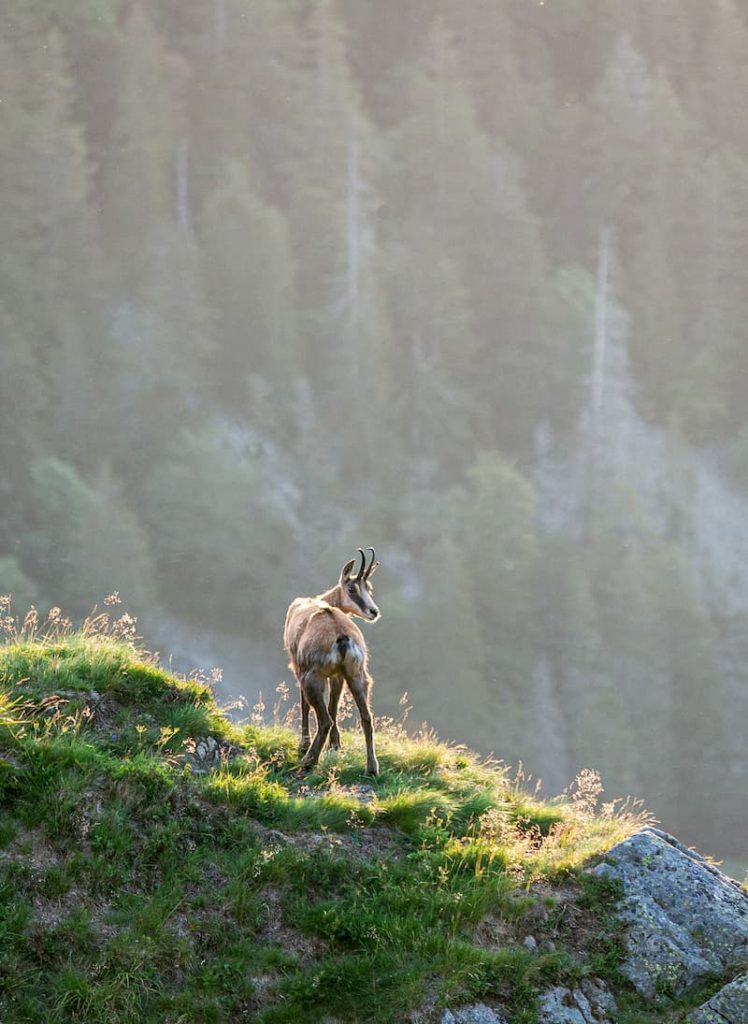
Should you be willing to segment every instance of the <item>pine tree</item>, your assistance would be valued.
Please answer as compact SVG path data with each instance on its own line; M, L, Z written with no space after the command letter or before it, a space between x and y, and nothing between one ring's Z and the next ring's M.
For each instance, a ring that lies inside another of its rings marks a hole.
M535 687L542 686L551 705L532 708L533 717L528 731L534 755L531 762L547 784L555 780L551 791L560 792L582 767L594 766L618 788L619 780L611 754L619 748L617 737L622 727L614 681L606 671L598 614L585 550L566 537L542 537L539 549L535 604L537 620L533 677L540 676L527 700L532 700ZM540 749L540 738L549 731L549 723L535 721L540 716L544 718L557 708L552 750L561 749L564 755L561 763L550 761L548 748Z
M678 551L669 554L671 573L659 573L658 582L667 592L658 594L656 600L664 634L663 641L669 654L671 678L671 714L670 733L673 745L668 758L671 782L668 798L673 801L673 817L685 835L706 836L712 833L719 820L710 803L710 797L722 786L725 730L724 724L725 704L715 650L716 635L708 620L708 612L690 582L690 573Z
M348 0L339 10L347 27L346 47L352 69L355 73L367 114L378 128L384 131L391 129L402 116L402 88L405 71L416 58L423 40L438 12L438 5L429 0L412 0L406 6L398 0L381 0L374 6L367 0Z
M149 533L161 599L179 616L194 625L208 621L223 632L245 631L249 622L258 636L277 627L276 617L283 606L283 574L276 571L280 553L289 550L291 510L285 497L272 486L272 466L260 451L254 454L234 444L230 431L205 429L199 433L183 432L171 447L169 463L154 467L145 482L142 506Z
M659 0L654 4L644 0L635 0L634 10L629 17L637 47L647 59L650 67L658 69L660 74L664 74L680 96L686 94L694 77L694 66L697 59L697 44L703 32L700 24L702 12L691 11L683 0Z
M680 245L672 257L681 286L680 301L686 327L686 348L676 381L675 402L687 436L703 440L720 436L729 425L741 423L745 416L745 390L744 386L746 302L744 266L748 253L748 207L746 200L748 165L734 154L715 152L695 166L689 179L690 193L689 216L679 234Z
M38 379L44 389L44 412L39 432L59 453L74 453L81 460L91 459L95 445L92 395L102 363L99 347L103 324L102 307L103 279L94 218L88 204L90 177L83 133L73 119L73 97L61 33L53 29L42 35L29 19L14 16L16 48L3 46L2 74L10 86L4 96L8 127L0 141L0 187L6 199L0 219L5 243L0 254L0 297L11 324L21 325L30 347L29 358L38 368Z
M16 558L12 556L4 555L0 557L0 595L8 595L11 599L10 615L22 617L32 604L36 605L38 601L38 595L36 585L26 574Z
M264 375L277 386L286 376L298 373L296 306L292 265L286 221L280 211L263 201L253 189L245 167L237 162L228 165L224 183L208 198L202 218L201 249L208 297L217 319L216 331L219 341L217 382L221 407L241 411L247 400L247 382L252 375Z
M110 473L101 470L96 486L84 480L72 465L54 458L41 458L30 465L30 496L33 502L30 519L34 526L22 539L23 564L38 586L45 603L63 605L67 615L80 619L110 592L119 589L128 602L129 610L139 614L153 610L153 587L150 557L145 539L136 518L124 503L118 483Z
M590 252L596 247L599 224L608 224L616 230L625 254L629 253L631 235L640 232L647 208L644 201L649 181L649 155L644 145L650 138L653 86L651 76L643 58L633 45L630 36L624 35L617 41L604 75L589 103L585 170L589 185L586 205Z
M42 410L42 393L39 368L35 361L33 349L28 340L0 305L0 410L0 501L4 510L0 525L0 551L14 551L25 528L23 502L19 499L23 492L28 463L37 455L40 442L39 422Z
M516 29L507 5L498 4L491 0L467 0L458 6L447 4L443 17L453 36L464 78L469 85L472 103L479 125L489 138L515 150L522 160L536 153L541 142L542 124L540 109L549 102L550 78L542 80L521 75L520 64L523 49L518 44Z
M402 211L432 227L445 246L457 246L461 258L465 258L475 237L476 218L487 215L479 204L491 191L488 145L478 127L470 97L464 84L453 39L442 18L437 18L425 39L419 60L411 69L407 85L403 116L394 134L393 149L396 154L397 192Z
M211 317L203 292L198 252L194 239L179 226L174 225L151 231L141 249L139 286L130 301L120 303L113 312L111 331L116 374L104 385L111 416L105 427L106 449L115 460L117 472L134 483L141 480L154 457L161 457L174 433L175 424L183 423L193 411L209 407L210 390L206 385L206 370L214 345Z
M529 723L526 717L525 686L534 662L533 648L537 638L534 631L534 578L537 555L537 542L534 523L534 496L531 484L494 453L483 453L468 471L466 488L455 490L450 506L452 530L463 539L460 552L462 564L470 573L470 589L478 627L485 686L489 701L483 711L501 722L502 755L514 761L522 758L522 738ZM462 649L467 656L467 636Z
M621 739L605 753L600 765L603 772L610 773L627 793L650 792L655 800L667 787L667 762L662 745L663 737L669 736L669 678L668 653L659 636L660 616L653 590L654 557L660 545L645 520L633 487L623 479L600 487L593 544L589 557L592 591L598 612L603 677L607 682L607 708L599 708L596 716L617 730ZM642 692L641 680L644 675L648 681L646 693ZM597 741L605 743L606 732L603 724L603 733Z
M647 417L664 423L684 413L677 396L681 391L684 368L690 361L686 319L683 315L682 282L679 276L679 249L683 242L683 228L692 216L692 202L683 170L687 163L689 125L683 108L663 74L659 71L652 81L650 106L641 131L646 134L647 169L642 198L643 207L648 213L647 219L626 229L630 246L622 298L632 317L630 349L636 375L642 382L640 407Z
M462 283L459 266L442 251L439 238L433 231L416 226L400 233L388 263L388 289L396 335L399 369L395 382L395 400L385 417L395 416L398 430L416 481L421 486L436 481L442 484L461 477L464 469L464 452L474 446L476 438L487 437L487 418L482 410L471 406L469 399L473 363L477 355L468 291Z
M181 36L182 45L191 60L193 74L189 84L191 184L197 210L210 195L224 184L227 164L236 161L252 166L254 184L264 200L286 209L292 194L291 176L295 161L303 156L297 148L299 116L305 101L304 84L296 74L299 44L297 14L292 5L279 4L273 0L219 0L185 10L185 5L169 0L169 23Z
M542 248L536 224L528 209L517 162L511 153L491 146L478 127L469 94L463 84L453 39L440 18L436 20L425 42L422 57L411 72L405 115L395 134L397 186L401 207L395 215L416 219L433 232L443 249L461 266L463 281L469 290L474 329L478 342L476 356L472 361L474 395L483 408L492 412L492 430L506 448L519 448L527 442L537 398L544 399L543 367L553 365L547 360L549 339L544 301L536 301L544 272Z
M470 736L471 742L486 749L501 750L502 755L513 737L508 736L505 720L486 713L492 704L482 651L478 612L470 582L472 568L455 540L445 529L426 542L422 548L421 577L422 594L418 602L411 642L421 654L413 674L406 683L418 721L426 719L445 737L459 742ZM449 614L445 616L445 580L450 591Z
M187 69L182 58L169 51L142 4L134 3L123 25L116 62L116 76L120 83L107 163L104 169L105 239L109 252L116 261L120 278L129 289L141 284L144 268L144 250L150 237L177 221L176 173L178 148L186 133L183 105Z
M714 143L738 152L744 159L748 156L748 131L745 126L744 101L748 88L748 28L736 9L733 0L717 0L708 7L709 18L703 42L703 85L700 91L703 105L700 112L705 129L711 133Z

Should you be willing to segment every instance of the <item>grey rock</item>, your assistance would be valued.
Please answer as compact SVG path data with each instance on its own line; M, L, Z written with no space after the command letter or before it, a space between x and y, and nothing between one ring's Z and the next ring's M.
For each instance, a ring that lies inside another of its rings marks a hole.
M550 915L548 906L542 902L538 902L533 906L532 906L527 915L527 920L536 923L540 927L544 926L548 921Z
M362 804L372 804L377 798L377 790L369 784L353 784L337 784L334 789L335 793L352 797ZM332 791L329 787L312 788L304 784L300 784L295 791L297 795L306 797L319 798L326 796Z
M537 941L533 935L528 934L523 940L523 945L528 951L533 952L537 951L538 947Z
M546 991L540 998L538 1007L540 1024L596 1024L596 1020L592 1015L589 1003L582 993L577 990L573 993L569 989L562 986L556 986ZM577 996L581 996L582 1004L578 1002Z
M614 847L592 872L600 877L606 876L622 882L623 894L618 913L626 928L625 942L628 955L622 970L644 998L653 999L662 994L676 995L700 980L738 966L748 953L748 897L739 886L703 858L660 830L646 829Z
M614 998L599 979L583 981L580 988L571 990L562 986L556 986L546 991L540 998L538 1007L540 1024L609 1024L610 1018L608 1014L617 1014L617 1006Z
M746 1024L748 1020L748 974L743 974L725 986L709 1000L687 1017L688 1024Z
M618 1012L616 1000L603 981L597 977L581 981L580 987L589 1002L593 1012L598 1018L603 1019L607 1016L615 1016Z
M579 989L574 989L572 993L572 999L581 1013L586 1024L598 1024L599 1020L598 1016L594 1013L589 1000L583 992Z
M373 786L366 784L350 784L341 786L340 785L339 790L349 795L355 797L361 804L368 804L376 801L377 793Z
M241 752L243 748L216 740L212 735L204 737L195 737L193 748L182 755L184 764L189 764L193 772L199 774L204 774L209 771L224 758L228 759Z
M482 1003L477 1003L472 1005L450 1010L444 1010L440 1019L440 1024L506 1024L505 1019L494 1010Z

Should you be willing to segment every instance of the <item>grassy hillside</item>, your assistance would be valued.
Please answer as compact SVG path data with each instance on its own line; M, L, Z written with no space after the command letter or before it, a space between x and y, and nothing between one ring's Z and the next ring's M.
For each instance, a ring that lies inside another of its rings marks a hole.
M639 826L635 811L596 804L595 776L580 779L566 801L541 802L499 765L425 734L409 738L396 722L379 724L380 777L365 778L363 742L352 721L341 754L327 754L313 775L296 776L296 731L285 724L231 724L203 681L176 679L135 646L129 621L101 617L74 633L54 615L42 631L32 618L22 630L6 619L6 640L0 647L0 1021L15 1022L185 1022L398 1021L420 1007L423 1021L435 1018L438 1008L480 998L503 1008L517 1024L534 1020L534 994L541 988L595 974L615 979L619 950L605 910L612 894L582 874L579 867ZM535 951L522 944L529 934L539 942Z

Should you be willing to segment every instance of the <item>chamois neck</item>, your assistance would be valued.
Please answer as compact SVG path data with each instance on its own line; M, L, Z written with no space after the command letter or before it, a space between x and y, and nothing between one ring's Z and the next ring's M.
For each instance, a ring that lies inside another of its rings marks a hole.
M341 608L341 594L339 585L336 586L318 596L318 600L323 601L333 607Z

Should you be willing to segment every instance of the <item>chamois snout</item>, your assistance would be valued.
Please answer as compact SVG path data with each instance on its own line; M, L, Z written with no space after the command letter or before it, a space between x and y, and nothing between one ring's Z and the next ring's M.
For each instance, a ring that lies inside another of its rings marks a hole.
M373 600L369 591L364 584L354 584L348 586L344 601L343 607L348 614L361 617L367 621L374 622L380 618L380 612Z
M357 572L354 576L354 570L355 559L345 564L341 572L334 603L350 616L357 616L369 622L376 622L380 617L380 611L373 599L373 590L370 577L379 565L376 559L374 549L371 547L372 555L371 561L367 566L367 560L362 549L358 549L361 555L361 565Z

